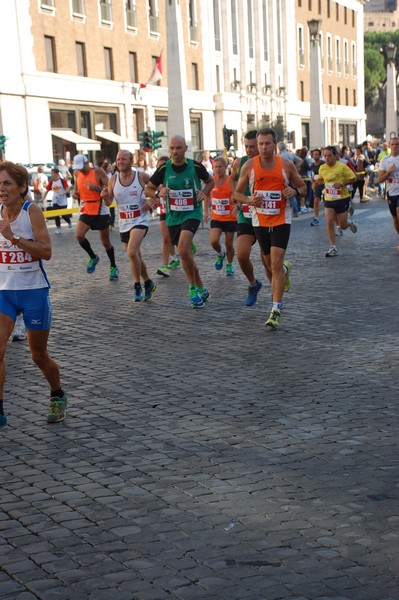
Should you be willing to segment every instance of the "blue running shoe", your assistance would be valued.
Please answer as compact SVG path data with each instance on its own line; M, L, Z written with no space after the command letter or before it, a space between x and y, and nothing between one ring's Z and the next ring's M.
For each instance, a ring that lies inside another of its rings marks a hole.
M95 258L91 258L88 263L87 269L87 273L93 273L95 270L96 266L99 261L99 256L97 255L96 254Z
M219 271L220 270L223 268L223 265L225 257L225 252L221 253L223 254L217 256L215 263L215 269Z
M193 309L201 308L205 305L204 301L199 293L197 288L190 288L189 290L189 294L191 301L191 305Z
M7 424L7 419L6 415L2 414L0 414L0 428L2 428L6 426Z
M114 266L116 267L110 267L110 281L117 280L118 280L119 276L119 271L118 267Z
M208 299L210 295L209 291L205 288L204 287L203 291L199 292L201 299L202 297L203 302L206 302Z
M256 285L254 286L249 286L248 291L248 296L246 300L246 306L253 306L256 302L258 293L262 287L262 283L260 281L256 280Z
M134 286L134 302L139 302L143 301L144 298L143 295L142 287L140 283L136 283Z
M233 276L234 274L234 269L232 264L227 264L226 267L226 276Z
M153 280L149 280L148 284L146 281L145 286L145 290L144 301L149 302L151 301L155 292L156 288L156 284Z

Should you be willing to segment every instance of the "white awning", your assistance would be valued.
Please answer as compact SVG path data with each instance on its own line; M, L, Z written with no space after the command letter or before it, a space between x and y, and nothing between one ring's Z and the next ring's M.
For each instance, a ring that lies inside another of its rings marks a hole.
M90 139L80 135L69 129L52 129L51 134L62 139L76 144L77 150L83 150L90 151L101 150L101 145L99 141Z
M108 130L96 129L96 135L99 137L118 144L120 149L123 150L125 149L131 151L141 148L140 147L139 143L131 140L126 139L112 131Z

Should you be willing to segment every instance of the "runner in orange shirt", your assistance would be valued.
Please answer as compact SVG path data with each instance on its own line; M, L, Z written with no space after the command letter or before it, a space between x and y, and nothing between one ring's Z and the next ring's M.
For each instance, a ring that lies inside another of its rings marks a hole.
M214 159L213 169L215 182L215 186L212 191L209 199L211 207L210 240L211 246L217 253L217 257L215 263L215 270L221 270L225 259L227 256L226 275L230 276L234 275L234 269L232 263L235 254L234 247L234 234L237 230L237 208L232 198L232 191L230 181L230 176L226 174L227 162L224 157L219 156ZM220 241L223 231L225 236L225 244L226 250L222 251ZM204 211L204 216L206 215L206 211Z
M252 217L253 227L267 266L267 272L272 288L272 309L269 317L265 323L267 327L278 328L284 291L288 291L290 287L289 275L290 271L290 265L288 261L284 262L285 252L289 241L291 222L291 211L289 199L306 194L306 187L293 163L277 155L277 136L275 130L270 128L263 128L258 131L257 136L259 155L247 161L244 165L233 198L239 202L245 202L255 208ZM244 193L249 184L252 194L249 198Z

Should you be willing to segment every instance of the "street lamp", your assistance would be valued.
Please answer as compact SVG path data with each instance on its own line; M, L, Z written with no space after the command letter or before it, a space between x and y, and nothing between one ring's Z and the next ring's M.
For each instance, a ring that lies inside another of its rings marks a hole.
M312 147L324 147L325 143L324 126L324 121L322 118L322 105L323 101L322 94L321 67L320 36L321 20L315 19L308 20L308 25L311 42L310 53L310 107L309 140L308 145Z
M396 76L396 67L395 63L396 47L391 41L385 45L385 52L387 60L387 73L386 96L386 136L387 142L391 137L396 136L397 128L397 99Z

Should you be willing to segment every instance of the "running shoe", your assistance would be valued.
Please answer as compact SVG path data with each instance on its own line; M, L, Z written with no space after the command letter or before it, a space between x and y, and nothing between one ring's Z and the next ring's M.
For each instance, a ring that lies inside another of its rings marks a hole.
M353 215L355 211L355 209L352 202L350 202L348 213L350 216L354 216Z
M63 398L55 397L50 397L50 406L49 413L47 419L47 423L55 423L60 422L64 420L66 416L67 402L67 397L65 392Z
M72 222L69 222L68 224L68 228L71 230L73 227Z
M168 265L168 269L176 269L180 268L180 260L176 259L173 259Z
M195 256L197 251L197 248L194 242L192 240L191 245L191 247L192 255Z
M336 235L339 236L343 236L343 231L341 227L337 226L336 229Z
M167 265L163 265L157 269L157 274L162 276L164 277L168 277L170 276L169 269L170 271L170 267Z
M16 320L13 332L12 341L22 341L26 340L26 332L25 325L24 323L22 314L18 314Z
M142 287L140 283L136 283L134 286L134 302L139 302L143 301L143 294Z
M62 227L57 227L55 231L55 234L58 235L62 233L61 228Z
M119 279L119 271L118 267L114 266L116 267L110 267L110 281L117 280Z
M269 317L265 323L265 326L270 327L276 330L279 326L280 320L280 312L277 310L273 309L270 314Z
M337 255L338 254L337 249L335 246L331 246L328 250L325 255L327 257L333 257Z
M356 233L357 231L357 226L352 220L348 220L348 225L352 233Z
M225 252L221 253L223 254L217 256L215 263L215 269L219 271L220 270L223 268L223 265L225 257Z
M319 219L315 217L311 220L310 226L318 226L319 224Z
M227 264L226 267L226 276L233 276L234 274L234 269L232 264Z
M207 301L210 295L209 291L205 288L204 287L203 291L199 291L199 294L204 303Z
M205 305L204 301L198 291L198 288L190 288L189 290L189 294L191 302L191 305L193 309L201 308Z
M151 301L155 292L156 288L156 283L152 280L148 280L150 281L145 283L145 290L144 301L149 302Z
M97 254L94 258L90 258L87 268L87 273L93 273L95 270L97 263L98 265L99 260L99 256Z
M256 285L248 287L248 296L246 300L246 306L253 306L256 302L258 293L262 287L262 283L260 281L256 280Z
M7 419L6 415L2 414L0 414L0 428L2 428L6 426L7 424Z
M290 289L290 279L291 265L289 261L284 261L283 265L284 265L286 269L285 276L285 283L284 292L288 292Z

